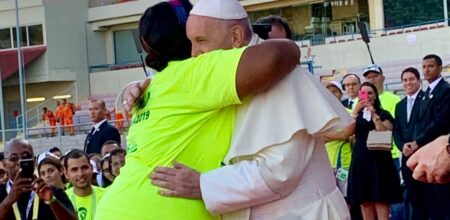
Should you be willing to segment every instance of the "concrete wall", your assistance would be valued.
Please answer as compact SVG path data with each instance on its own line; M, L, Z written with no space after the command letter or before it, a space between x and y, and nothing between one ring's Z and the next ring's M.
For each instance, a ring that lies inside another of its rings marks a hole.
M135 68L131 69L120 70L112 71L90 73L91 93L93 95L116 94L120 91L120 89L130 82L136 80L140 80L145 78L142 68Z
M88 14L88 1L58 0L44 0L47 38L48 46L46 54L48 59L49 73L49 78L53 80L72 80L77 82L78 97L85 97L89 95L89 82L88 63L86 37L86 30Z
M89 95L89 84L86 45L86 29L85 27L88 16L88 1L58 0L32 0L28 1L21 1L19 13L21 25L42 24L43 28L44 42L47 46L47 51L40 57L25 67L25 79L27 84L41 83L52 81L77 81L77 91L79 91L78 97L85 97ZM16 21L13 0L0 1L0 28L15 26ZM18 75L16 74L4 82L4 86L13 86L19 84ZM14 95L4 94L10 97L17 97Z
M108 63L107 58L107 46L109 46L105 43L107 38L107 32L96 31L96 32L92 31L91 23L90 25L89 23L86 31L87 35L88 60L89 66L102 65Z
M30 25L37 24L42 24L44 44L47 44L45 29L45 10L42 4L42 0L33 0L29 1L20 1L19 8L19 18L20 26ZM45 54L40 57L27 66L25 70L25 79L27 83L32 83L42 81L47 81L49 78L47 72L48 72L47 59ZM14 1L0 1L0 28L4 28L15 27L16 23L16 17L14 5ZM4 82L5 85L18 85L18 75L16 74Z
M28 0L26 1L19 1L19 18L20 24L26 24L38 22L43 22L43 13L42 0ZM2 0L0 3L0 27L10 27L15 26L16 22L15 9L15 0Z
M133 1L119 4L115 4L99 7L89 8L89 22L93 22L105 20L110 20L118 18L130 16L135 15L141 15L149 7L153 5L163 1L164 0L141 0L137 1Z

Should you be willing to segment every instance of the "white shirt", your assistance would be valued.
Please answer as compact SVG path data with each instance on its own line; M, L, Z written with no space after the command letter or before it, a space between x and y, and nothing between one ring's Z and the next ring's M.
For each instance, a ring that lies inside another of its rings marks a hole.
M100 130L99 128L103 123L107 121L107 119L103 119L103 120L99 122L94 124L94 128L95 128L93 133L91 134L93 134Z
M431 83L430 83L428 88L430 88L430 94L432 93L434 89L437 85L443 78L441 75L440 77Z
M349 97L348 102L349 100L349 105L352 101L352 105L351 110L353 110L357 104L359 100L359 99L360 98L356 97L352 99Z
M411 96L409 95L407 95L407 101L411 99L413 99L412 106L413 106L415 102L419 92L420 92L420 89L416 91L416 93Z

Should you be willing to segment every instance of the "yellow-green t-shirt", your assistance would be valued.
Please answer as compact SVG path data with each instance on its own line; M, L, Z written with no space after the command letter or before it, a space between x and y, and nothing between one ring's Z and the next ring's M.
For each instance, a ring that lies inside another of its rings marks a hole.
M97 206L102 198L106 190L95 186L91 186L92 188L92 194L88 196L82 197L75 194L73 190L73 187L65 191L73 205L78 217L78 220L93 220L97 207Z
M394 119L395 116L395 109L398 102L400 102L400 97L390 92L386 91L385 91L379 95L379 98L383 109L389 112ZM399 158L399 157L401 154L394 142L392 144L392 151L391 149L392 157L395 158Z
M330 141L325 144L330 163L333 169L336 169L338 165L338 161L340 160L340 168L344 168L348 170L350 166L352 155L352 149L350 141L346 140L336 140L334 141ZM351 115L352 110L347 108L346 107L347 112ZM353 105L353 107L356 105L357 99Z
M163 197L158 194L159 189L150 183L148 175L156 166L171 166L174 161L182 163L198 171L203 172L219 168L223 159L228 151L233 129L236 104L241 104L236 89L236 77L237 67L244 48L239 49L215 51L183 61L172 62L152 80L151 85L145 90L134 111L131 125L127 138L127 150L126 165L121 168L121 172L105 195L104 199L97 212L96 220L131 219L196 219L220 219L220 216L211 216L207 210L202 200Z
M340 168L344 168L348 170L350 166L352 153L351 144L348 140L338 140L334 141L331 141L326 143L326 147L330 162L331 165L333 169L336 169L338 165L338 161L340 160Z

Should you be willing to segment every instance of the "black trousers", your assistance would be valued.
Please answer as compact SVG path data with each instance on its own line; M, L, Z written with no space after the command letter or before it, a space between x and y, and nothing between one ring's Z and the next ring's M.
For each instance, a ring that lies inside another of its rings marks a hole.
M406 165L407 157L402 157L402 166L401 170L406 189L405 208L407 205L410 209L406 214L407 220L424 220L429 219L426 196L426 184L415 180L412 176L412 171Z

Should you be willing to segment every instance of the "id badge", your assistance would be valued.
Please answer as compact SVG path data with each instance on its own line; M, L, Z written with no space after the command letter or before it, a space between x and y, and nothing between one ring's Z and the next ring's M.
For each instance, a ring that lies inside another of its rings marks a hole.
M349 171L343 168L339 168L337 171L336 176L336 178L342 181L343 181L347 180L349 172Z

